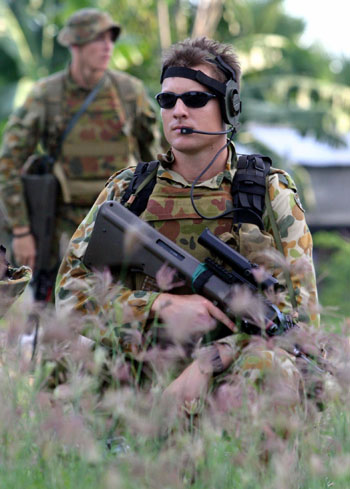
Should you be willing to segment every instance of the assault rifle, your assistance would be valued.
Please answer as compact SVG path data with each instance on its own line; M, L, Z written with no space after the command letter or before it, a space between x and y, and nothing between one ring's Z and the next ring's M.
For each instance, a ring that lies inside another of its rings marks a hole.
M109 268L113 270L126 268L130 271L141 272L154 278L162 265L166 264L177 271L178 278L183 280L192 288L193 292L200 294L209 299L232 319L237 322L235 315L230 306L235 284L246 286L253 292L261 295L265 310L263 324L259 324L251 317L240 317L240 330L249 334L258 334L270 337L280 335L297 326L290 316L282 313L275 304L271 303L262 292L270 288L278 289L279 285L276 279L268 273L262 282L257 283L254 272L258 267L206 229L199 237L198 242L209 250L231 268L230 272L215 260L207 258L203 264L189 253L164 236L119 203L114 201L107 201L101 205L90 240L82 262L91 269ZM296 344L292 346L291 353L307 362L320 373L326 372L312 360ZM125 245L127 233L132 233L132 239L136 245L126 249Z
M53 158L47 155L35 155L25 164L25 171L22 177L30 221L31 231L34 236L36 244L36 261L33 281L34 297L36 301L45 301L49 299L55 278L50 259L54 234L54 228L58 191L58 181L52 172L54 162Z
M192 289L196 293L203 295L214 303L233 319L237 319L230 307L234 284L244 285L255 293L270 287L277 288L279 283L274 277L268 274L263 282L258 284L255 279L254 270L259 267L252 263L217 237L207 229L200 235L198 242L211 251L213 255L219 258L226 264L230 266L230 271L211 258L207 258L204 263L200 262L189 253L161 234L122 205L114 201L108 201L101 206L95 224L83 261L90 268L119 268L126 267L131 271L141 272L154 278L162 265L166 264L177 271L178 278L185 281ZM264 297L265 314L264 325L255 324L252 318L241 318L241 329L251 334L266 333L269 337L281 334L295 326L291 317L280 312L278 308ZM126 234L131 232L136 243L135 251L126 249L124 245Z

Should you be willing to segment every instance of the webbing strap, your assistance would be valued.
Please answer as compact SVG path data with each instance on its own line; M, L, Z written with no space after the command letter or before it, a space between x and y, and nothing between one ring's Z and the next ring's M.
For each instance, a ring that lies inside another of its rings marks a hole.
M272 207L269 194L268 187L268 176L266 179L266 186L265 203L267 212L271 225L275 241L277 248L284 257L284 251L279 230L277 224L275 216ZM289 294L293 308L296 309L297 307L297 301L290 274L290 271L285 267L283 267L283 272L286 282Z
M156 182L156 177L159 165L159 161L152 161L150 162L139 162L134 172L134 175L121 200L121 204L128 208L133 213L138 216L147 208L148 201Z
M146 186L152 179L156 176L158 168L158 164L157 166L155 166L151 172L142 182L138 187L134 193L133 195L136 197Z

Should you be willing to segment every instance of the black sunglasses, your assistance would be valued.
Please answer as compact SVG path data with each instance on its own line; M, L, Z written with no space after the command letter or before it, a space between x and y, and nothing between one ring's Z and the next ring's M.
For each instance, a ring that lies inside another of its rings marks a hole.
M199 108L205 106L209 100L214 98L217 96L208 92L196 91L190 91L180 94L176 94L172 92L164 92L158 93L155 97L160 107L164 109L169 109L174 107L179 97L187 107L194 108Z

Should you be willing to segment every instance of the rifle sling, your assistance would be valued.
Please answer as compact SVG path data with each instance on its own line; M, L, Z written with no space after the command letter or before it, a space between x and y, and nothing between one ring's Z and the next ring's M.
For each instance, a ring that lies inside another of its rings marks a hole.
M58 159L57 158L61 151L63 143L76 124L77 122L93 101L97 95L101 88L105 78L103 75L102 77L85 99L83 103L78 110L69 121L64 131L58 141L58 144L55 152L54 159Z

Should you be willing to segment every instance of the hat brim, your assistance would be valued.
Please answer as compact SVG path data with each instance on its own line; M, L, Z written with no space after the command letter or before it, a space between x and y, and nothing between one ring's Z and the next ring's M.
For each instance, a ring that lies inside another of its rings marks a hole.
M69 47L75 45L83 45L93 41L100 34L104 32L111 31L112 33L112 39L114 43L118 39L121 32L121 25L114 23L109 26L94 33L93 35L81 40L76 39L72 34L71 28L66 26L62 28L57 37L57 41L64 47Z

